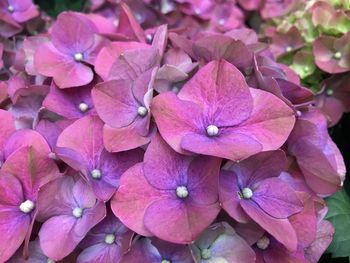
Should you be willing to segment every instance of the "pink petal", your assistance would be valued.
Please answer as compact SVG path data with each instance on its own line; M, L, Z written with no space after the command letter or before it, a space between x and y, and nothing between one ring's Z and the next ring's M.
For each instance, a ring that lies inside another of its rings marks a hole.
M184 153L184 152L181 146L181 141L184 136L189 133L196 133L198 129L195 121L201 119L201 111L199 107L195 104L190 102L184 101L179 100L175 94L171 92L159 95L154 98L151 106L151 110L157 124L157 126L162 136L171 147L176 151L180 153ZM173 127L173 129L169 129L168 127Z
M214 221L220 210L219 206L217 204L209 205L196 205L192 202L190 203L182 202L181 200L171 199L162 199L155 201L148 206L144 215L144 223L146 228L154 235L162 239L173 243L184 244L190 244Z
M303 208L302 202L298 198L294 191L289 185L278 178L269 178L260 182L256 189L254 189L254 193L252 199L257 203L259 207L272 217L279 218L286 218L301 211Z
M287 106L284 102L273 95L265 91L254 89L250 89L254 102L254 106L253 111L249 119L244 122L237 127L232 127L232 132L235 132L244 134L259 142L263 146L262 150L265 151L275 150L281 147L285 142L294 126L295 120L295 116L293 110Z
M68 55L73 55L76 53L82 53L92 47L94 43L94 32L97 32L97 29L91 21L83 16L79 15L78 13L68 12L62 12L58 17L56 22L53 27L51 36L53 45L61 52L65 53Z
M95 70L99 76L101 76L103 80L107 80L109 75L110 70L115 60L121 55L128 50L137 49L145 49L149 47L149 45L137 42L112 42L107 46L103 48L102 48L97 57L95 63Z
M192 158L181 155L176 152L163 140L159 134L156 134L153 138L151 142L146 151L144 159L144 173L147 180L152 186L157 188L166 190L171 189L175 190L178 185L181 184L187 183L187 177L186 175Z
M111 201L111 207L114 214L130 229L141 235L148 236L152 235L145 227L143 221L144 214L148 206L155 201L164 198L162 193L158 190L152 187L147 181L144 176L143 169L143 164L139 163L127 170L122 176L120 182L120 186Z
M200 69L191 80L186 83L177 96L182 100L190 101L195 103L203 108L204 114L209 118L213 118L216 126L231 126L236 125L247 119L250 115L253 105L253 101L243 75L236 67L224 60L212 62Z
M59 88L66 88L86 85L93 80L93 72L91 68L83 64L84 63L74 61L73 56L69 56L59 52L51 43L44 43L38 49L35 54L34 59L34 65L37 71L42 75L52 77Z
M250 220L249 216L245 213L240 204L239 195L238 195L241 190L238 186L238 183L236 175L233 172L222 170L220 174L219 181L219 193L220 203L224 210L233 218L239 222L244 223L248 223Z
M103 138L104 144L107 150L111 152L119 152L134 149L150 142L151 138L153 135L155 130L151 131L148 136L142 136L138 133L136 125L138 124L135 122L130 125L122 128L115 128L105 125L103 131Z
M291 251L295 251L297 247L297 242L298 244L296 233L288 219L278 219L274 218L267 214L261 209L258 206L258 205L251 201L241 200L241 205L244 210L252 219L273 236L287 248Z
M135 120L138 115L137 111L139 106L141 106L135 99L132 90L132 84L130 81L122 80L112 80L110 81L104 82L96 85L92 91L92 95L97 112L103 121L110 126L117 128L121 128L129 125Z

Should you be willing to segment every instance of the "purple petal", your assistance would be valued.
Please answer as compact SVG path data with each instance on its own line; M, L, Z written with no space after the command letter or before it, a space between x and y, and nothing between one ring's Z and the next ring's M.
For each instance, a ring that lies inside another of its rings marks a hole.
M289 185L278 178L269 178L262 181L258 185L254 192L252 199L258 204L258 206L271 216L277 218L286 218L301 211L303 208L302 203L299 199L294 191Z
M297 237L294 229L288 219L277 219L265 213L262 209L258 207L258 205L251 201L242 200L241 205L244 210L252 219L273 236L280 242L288 249L292 251L296 251L298 240L297 242Z

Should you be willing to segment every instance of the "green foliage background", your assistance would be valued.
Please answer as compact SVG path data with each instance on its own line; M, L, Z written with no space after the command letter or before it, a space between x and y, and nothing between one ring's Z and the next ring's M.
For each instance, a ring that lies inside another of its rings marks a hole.
M78 11L82 10L83 6L85 5L87 1L83 0L34 0L35 3L40 6L40 8L46 12L49 16L55 17L60 13L65 10L69 10Z

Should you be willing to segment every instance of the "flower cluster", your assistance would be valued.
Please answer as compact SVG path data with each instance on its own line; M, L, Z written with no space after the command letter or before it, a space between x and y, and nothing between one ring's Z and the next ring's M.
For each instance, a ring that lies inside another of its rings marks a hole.
M318 102L319 96L303 86L296 72L275 60L275 55L281 50L275 41L270 45L261 41L253 30L244 26L245 9L259 8L265 18L280 15L296 1L271 2L226 0L220 1L171 0L161 1L92 1L86 13L62 12L54 22L40 13L31 0L0 0L0 30L1 34L0 57L0 229L3 234L0 240L0 262L53 262L60 261L84 263L149 263L156 262L169 263L250 262L279 263L283 262L316 263L332 241L333 225L324 219L327 209L323 198L332 195L342 187L346 171L342 156L327 132L327 118ZM347 34L338 38L321 35L314 43L314 52L328 52L325 48L346 43ZM341 58L330 58L316 63L322 70L344 69ZM304 46L303 39L293 37L299 31L292 27L293 51ZM336 77L340 87L345 84L344 75Z
M312 1L295 1L299 2L290 13L282 17L270 19L268 25L264 29L264 36L268 38L271 44L271 51L279 60L289 65L294 70L295 70L304 83L309 86L317 93L316 102L320 108L327 117L330 126L335 125L340 119L343 113L350 111L349 99L350 85L349 87L350 57L349 49L350 33L350 19L349 14L350 8L349 1L337 0L316 0Z

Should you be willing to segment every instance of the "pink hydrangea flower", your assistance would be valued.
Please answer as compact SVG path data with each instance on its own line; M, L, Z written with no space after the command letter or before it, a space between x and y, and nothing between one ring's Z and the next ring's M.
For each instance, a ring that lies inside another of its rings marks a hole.
M169 242L184 244L189 243L196 239L199 235L215 218L219 212L217 185L217 177L221 160L216 158L201 156L194 158L181 155L172 150L158 134L148 147L145 154L144 163L137 164L125 172L122 176L119 188L112 200L112 210L123 223L135 232L148 236L153 235Z
M259 152L278 149L286 140L294 124L294 113L284 102L267 92L249 88L241 72L228 62L223 60L212 62L200 69L196 74L181 90L177 96L172 93L163 93L157 96L152 102L151 109L160 132L163 137L175 151L182 153L190 152L204 154L235 160L241 160Z
M70 254L89 231L105 217L106 213L106 208L104 203L97 200L92 190L83 179L77 179L72 176L63 176L45 185L40 192L38 203L38 212L37 219L43 223L39 233L40 245L45 254L52 259L56 261L60 260Z
M52 77L59 88L67 88L81 86L88 84L93 80L94 73L91 67L94 63L96 56L105 43L104 39L97 35L97 29L91 21L78 13L67 12L60 14L51 31L51 42L43 43L37 50L34 56L34 65L37 71L41 74L48 77Z
M220 201L226 212L236 220L240 222L248 222L250 218L253 220L283 244L290 250L296 250L297 246L297 237L295 231L287 218L301 211L303 207L301 202L293 189L278 177L283 170L286 169L286 159L285 154L281 151L261 153L251 157L237 164L231 163L227 164L225 168L220 175L219 189Z
M119 184L120 176L130 167L142 160L143 152L140 148L128 152L114 153L110 153L106 151L103 145L102 131L103 127L102 121L97 116L87 116L76 121L65 129L58 138L55 151L59 158L73 168L81 173L86 180L91 186L98 199L104 201L108 201L114 193ZM81 133L76 131L82 131Z

